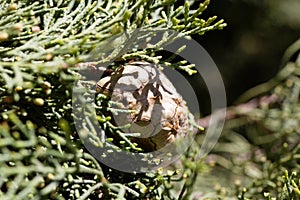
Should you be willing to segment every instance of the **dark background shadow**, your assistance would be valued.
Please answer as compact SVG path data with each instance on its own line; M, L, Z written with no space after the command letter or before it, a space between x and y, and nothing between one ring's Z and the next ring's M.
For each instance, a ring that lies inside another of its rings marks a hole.
M248 89L260 83L267 81L279 71L281 64L281 59L286 48L300 37L300 0L263 0L259 1L255 0L215 0L210 3L208 9L201 15L204 19L216 15L220 19L224 19L228 26L222 31L217 30L209 32L202 36L193 36L209 53L214 60L222 74L227 92L228 102L230 106L238 96Z

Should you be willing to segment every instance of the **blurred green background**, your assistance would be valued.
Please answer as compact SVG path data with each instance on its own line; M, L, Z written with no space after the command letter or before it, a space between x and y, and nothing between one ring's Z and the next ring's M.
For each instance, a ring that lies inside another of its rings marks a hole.
M218 143L209 157L212 161L214 168L208 176L199 176L196 187L199 191L198 199L211 196L206 196L200 192L204 189L218 191L222 198L230 196L228 191L236 188L238 199L246 199L243 194L248 192L248 199L270 199L269 191L279 199L300 199L300 193L294 198L285 194L289 184L287 180L293 179L288 177L293 170L299 172L299 129L299 95L293 100L293 89L286 86L285 82L297 80L299 75L279 82L277 88L284 88L285 94L281 93L276 94L283 98L282 103L275 105L262 106L250 112L241 118L232 119L227 121ZM223 31L213 31L201 36L194 37L209 53L217 65L223 77L229 105L234 104L238 97L247 90L271 79L287 64L282 62L282 58L287 48L300 37L300 0L213 0L204 14L205 18L214 15L224 19L228 25ZM208 114L208 102L201 102L204 114ZM284 127L292 127L289 123L293 120L296 128L289 132ZM272 120L276 120L281 123L276 127ZM274 94L276 90L271 89L270 94ZM283 170L288 170L284 176ZM272 123L267 126L271 118ZM203 101L208 98L201 97ZM244 190L245 184L248 188ZM271 115L276 112L276 116Z
M224 80L228 99L228 104L231 105L236 99L240 95L246 90L260 83L267 81L277 73L281 66L281 59L287 47L299 38L300 34L300 0L212 0L208 9L203 13L206 17L215 15L224 19L228 25L223 31L213 31L201 36L194 37L209 53L216 63L220 70Z

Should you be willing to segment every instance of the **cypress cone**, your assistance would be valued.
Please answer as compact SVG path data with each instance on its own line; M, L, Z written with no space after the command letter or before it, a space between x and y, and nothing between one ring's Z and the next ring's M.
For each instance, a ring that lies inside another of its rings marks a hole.
M143 61L134 61L118 68L111 73L111 75L101 78L97 84L97 91L108 96L113 101L118 103L116 107L118 109L134 110L130 113L126 112L121 112L116 115L111 114L115 125L120 127L130 123L130 128L123 128L123 131L128 133L140 133L140 136L131 138L132 141L136 143L147 152L158 150L175 141L177 137L185 136L191 127L188 120L189 110L181 96L173 85L163 72L159 69L157 65Z

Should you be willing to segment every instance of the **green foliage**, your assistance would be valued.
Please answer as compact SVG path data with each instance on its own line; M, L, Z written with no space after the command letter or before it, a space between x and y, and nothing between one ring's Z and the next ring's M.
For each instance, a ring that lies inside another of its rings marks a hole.
M72 102L73 87L75 82L81 84L75 99L85 108L86 115L91 114L90 109L97 109L97 120L103 128L121 136L121 147L131 152L142 151L112 124L100 104L88 107L95 100L89 98L92 93L91 87L96 84L92 81L85 81L76 64L90 60L96 53L95 64L103 65L110 61L127 62L133 59L162 64L194 74L193 66L185 61L173 62L174 56L163 60L157 51L163 50L163 46L181 37L188 37L193 34L203 34L209 30L222 29L225 25L222 20L216 21L216 16L205 20L200 17L209 4L208 0L200 4L196 10L192 9L194 1L186 1L183 5L175 6L175 1L170 0L102 1L55 0L35 1L24 0L14 1L5 0L0 2L0 195L0 199L192 199L299 199L299 160L300 156L299 133L299 98L300 88L299 73L300 66L299 41L289 48L284 57L283 68L273 79L246 92L239 100L242 104L228 108L229 116L220 142L205 161L195 159L199 147L194 143L181 160L169 169L159 169L151 173L133 175L116 171L100 164L85 148L78 134L86 134L93 137L96 133L92 123L83 123L79 132L75 129ZM161 41L152 43L144 48L139 48L139 44L155 35L156 30L168 31L173 29L181 33L177 35L165 34ZM105 97L98 95L96 101L105 103ZM96 138L93 144L101 146L104 142ZM108 102L107 110L114 111L109 105L115 102ZM108 48L99 52L99 46ZM180 47L177 52L182 51L184 47ZM207 186L208 182L214 184Z
M296 52L297 59L294 61L289 61L276 77L258 88L269 88L268 93L275 100L267 105L262 101L261 105L257 109L247 114L247 117L252 119L254 127L248 127L246 133L253 145L260 147L261 145L260 151L263 151L259 162L258 155L255 160L261 174L253 183L256 189L252 191L253 195L264 192L279 199L299 199L298 186L299 188L299 176L296 175L299 173L299 159L300 152L299 137L300 133L299 128L299 94L300 90L299 85L300 84L298 71L300 68L300 54Z
M207 8L209 1L205 1L195 10L190 10L190 3L186 2L183 6L175 7L175 1L152 0L122 1L65 0L55 0L35 1L23 0L15 1L5 0L0 2L0 172L0 199L7 199L139 199L143 198L156 199L177 199L178 192L181 198L186 198L191 193L189 189L195 179L195 175L205 166L201 161L197 164L185 165L183 170L174 169L168 172L160 171L134 177L119 173L100 165L86 150L75 129L72 111L72 91L74 82L83 79L75 64L86 61L97 48L116 36L125 35L127 39L135 36L137 28L143 28L135 38L137 43L145 38L153 35L155 29L164 30L172 29L181 32L178 36L170 35L165 35L163 40L143 49L131 47L127 53L127 42L116 40L113 44L115 48L107 53L99 54L96 61L99 65L118 58L125 62L131 59L142 59L157 63L163 63L175 68L184 70L191 74L194 73L191 65L187 65L182 60L178 63L169 64L170 60L162 60L154 51L161 50L162 44L193 34L202 34L209 30L222 29L225 25L222 20L216 22L216 16L205 20L200 18L201 13ZM76 95L82 104L91 100L85 97L89 92L83 87ZM192 150L187 153L185 160L193 164L196 150ZM98 121L104 126L109 124L109 119L99 115ZM93 127L83 123L83 130L86 129L90 135L94 134ZM185 184L182 190L180 186L174 189L174 182ZM108 126L117 133L115 126ZM93 81L85 84L92 85Z
M299 176L300 148L299 103L300 81L299 76L300 62L299 45L296 49L299 40L287 50L284 59L286 62L280 72L271 80L250 90L241 96L239 105L228 108L228 114L230 117L226 122L223 134L213 153L209 156L208 160L212 168L210 178L215 185L214 198L226 198L235 196L238 199L299 199ZM217 176L220 172L224 173L222 177Z

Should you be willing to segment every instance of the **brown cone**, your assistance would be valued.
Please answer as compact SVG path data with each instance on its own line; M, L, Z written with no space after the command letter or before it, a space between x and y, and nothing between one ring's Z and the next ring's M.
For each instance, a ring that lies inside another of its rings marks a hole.
M118 68L109 76L100 79L100 80L97 84L97 91L109 96L112 101L119 102L118 109L134 110L132 114L126 113L121 113L112 116L116 126L123 126L127 124L131 124L130 128L121 130L124 132L141 133L140 137L131 138L131 142L136 142L139 146L147 152L158 150L173 142L180 136L185 136L190 128L188 120L189 111L181 96L176 90L174 86L158 67L154 64L142 61L136 61Z

